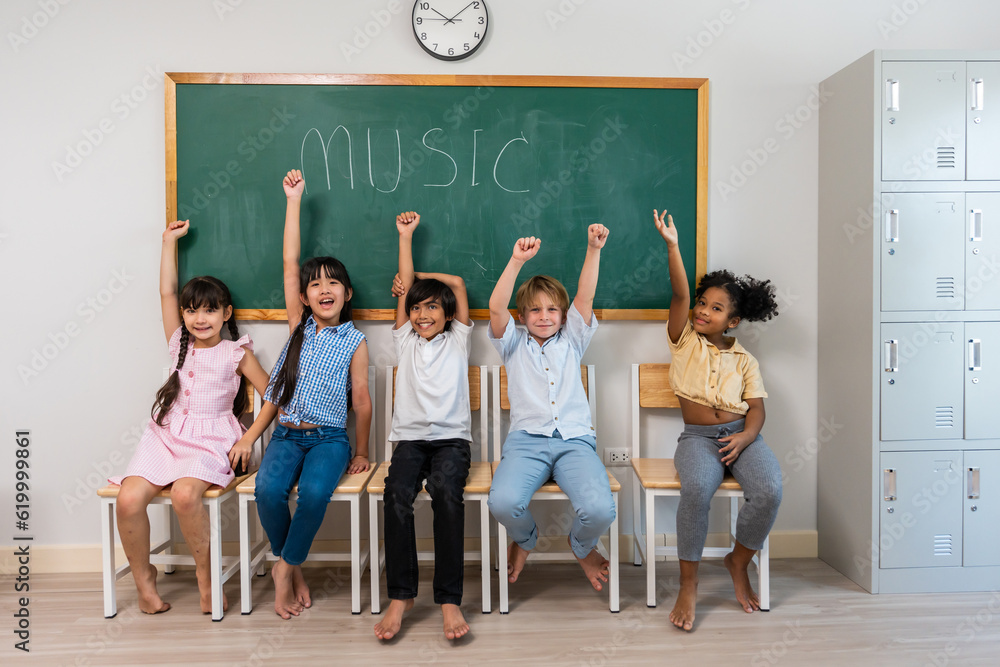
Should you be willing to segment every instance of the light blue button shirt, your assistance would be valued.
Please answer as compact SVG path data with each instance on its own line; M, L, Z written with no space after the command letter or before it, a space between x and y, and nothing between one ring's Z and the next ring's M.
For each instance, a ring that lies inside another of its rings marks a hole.
M591 324L586 324L574 304L567 311L566 323L557 334L540 345L525 329L515 326L513 317L509 319L502 337L498 339L488 329L488 338L500 354L508 375L508 394L511 418L510 431L521 430L531 434L551 436L557 431L560 438L565 439L594 435L588 400L582 384L580 365L582 357L598 326L597 318L591 315Z

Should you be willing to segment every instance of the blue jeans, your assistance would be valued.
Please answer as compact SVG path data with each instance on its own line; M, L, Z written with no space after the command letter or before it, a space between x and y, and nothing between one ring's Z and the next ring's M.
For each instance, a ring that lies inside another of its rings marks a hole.
M538 537L537 526L528 508L532 496L545 483L553 479L571 501L575 513L570 530L570 545L577 558L585 558L596 546L601 535L607 532L615 517L615 508L606 470L596 451L596 442L593 436L564 440L556 434L552 437L529 434L524 431L513 431L503 445L501 462L494 475L488 502L492 514L505 526L513 541L527 551L535 548Z
M350 443L344 428L324 427L300 430L278 425L275 430L263 457L256 479L255 497L262 526L267 534L274 554L292 565L299 565L306 559L313 540L321 524L333 492L347 467L351 453ZM297 481L298 485L297 507L293 517L288 507L289 493Z

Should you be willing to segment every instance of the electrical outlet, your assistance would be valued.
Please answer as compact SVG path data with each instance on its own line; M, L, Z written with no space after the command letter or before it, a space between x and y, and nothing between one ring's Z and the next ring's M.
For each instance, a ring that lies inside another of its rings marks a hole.
M606 448L604 451L605 464L609 466L626 466L630 465L630 450L627 448Z

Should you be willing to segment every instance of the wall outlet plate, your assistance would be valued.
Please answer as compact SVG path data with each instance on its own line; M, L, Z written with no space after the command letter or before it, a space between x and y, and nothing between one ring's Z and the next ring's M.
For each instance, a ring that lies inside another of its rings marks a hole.
M606 448L604 451L604 459L605 465L612 466L629 466L631 461L629 448Z

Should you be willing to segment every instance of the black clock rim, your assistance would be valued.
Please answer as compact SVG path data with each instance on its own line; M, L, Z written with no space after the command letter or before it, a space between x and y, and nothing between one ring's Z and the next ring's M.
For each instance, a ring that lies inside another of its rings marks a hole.
M487 38L490 23L489 18L489 10L485 0L481 0L486 16L486 26L483 31L483 36L475 46L468 51L454 56L449 56L444 54L440 54L425 46L418 36L416 27L413 25L414 15L421 0L416 0L411 11L411 25L412 33L419 46L428 54L435 58L443 61L452 62L465 59L472 56L483 44Z

